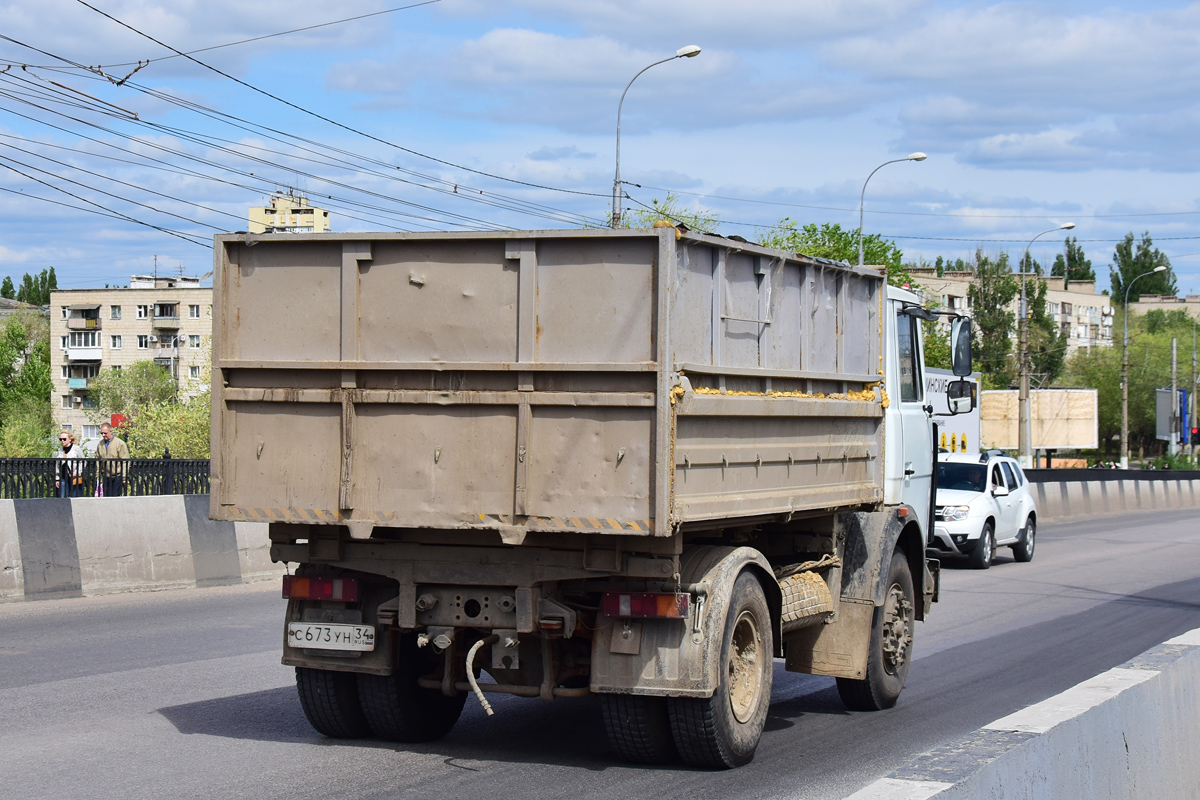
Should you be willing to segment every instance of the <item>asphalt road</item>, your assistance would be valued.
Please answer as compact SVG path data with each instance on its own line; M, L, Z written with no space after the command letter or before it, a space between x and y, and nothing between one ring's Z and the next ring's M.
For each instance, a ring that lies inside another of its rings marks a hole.
M752 765L730 772L633 767L618 762L607 750L595 699L541 701L493 696L497 716L487 719L472 699L458 726L441 742L413 747L369 741L342 742L324 739L309 728L296 698L291 670L280 665L282 604L276 584L0 605L0 795L17 798L323 798L469 797L678 798L777 797L840 798L905 764L914 756L1121 663L1162 641L1200 625L1200 511L1151 513L1044 525L1033 563L1015 564L1007 548L986 573L950 565L944 569L942 601L917 629L916 662L897 708L880 713L848 713L840 705L832 679L786 673L778 663L767 731Z

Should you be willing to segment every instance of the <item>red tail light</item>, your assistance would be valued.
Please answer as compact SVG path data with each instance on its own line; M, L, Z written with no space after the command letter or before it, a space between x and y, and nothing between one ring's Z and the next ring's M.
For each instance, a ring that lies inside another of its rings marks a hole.
M358 602L358 580L351 578L283 576L283 599L302 599L324 601Z
M688 611L689 595L685 593L605 593L603 597L603 610L606 615L612 617L639 618L686 618Z

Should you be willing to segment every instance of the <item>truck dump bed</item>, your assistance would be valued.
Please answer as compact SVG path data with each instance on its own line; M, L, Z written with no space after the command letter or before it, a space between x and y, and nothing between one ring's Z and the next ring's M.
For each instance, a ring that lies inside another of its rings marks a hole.
M215 239L211 514L216 519L343 524L359 539L376 527L669 535L679 527L876 503L882 500L883 392L881 387L883 278L875 270L785 254L742 242L663 229L404 234L222 235Z

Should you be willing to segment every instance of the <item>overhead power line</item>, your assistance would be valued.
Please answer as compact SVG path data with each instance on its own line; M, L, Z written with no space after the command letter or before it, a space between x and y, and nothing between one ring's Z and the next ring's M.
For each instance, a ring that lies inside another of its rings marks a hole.
M338 128L394 149L450 167L504 182L545 190L578 195L602 197L606 194L548 186L506 177L472 168L432 156L394 143L340 122L294 103L240 79L225 72L167 44L82 0L75 1L119 25L195 63L252 91L314 118L321 120Z

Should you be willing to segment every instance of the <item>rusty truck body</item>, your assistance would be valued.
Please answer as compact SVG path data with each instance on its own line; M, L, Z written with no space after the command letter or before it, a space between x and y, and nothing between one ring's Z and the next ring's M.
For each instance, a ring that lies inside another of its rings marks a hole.
M626 759L731 768L752 758L770 703L773 658L784 657L789 670L836 676L842 698L851 708L878 709L895 704L910 664L913 629L937 597L937 564L925 560L936 455L924 390L918 298L886 285L881 271L668 228L619 230L217 236L215 241L211 517L268 523L273 560L288 563L282 662L296 667L300 699L313 726L326 735L426 742L450 731L470 694L507 693L550 700L599 693L610 743Z

